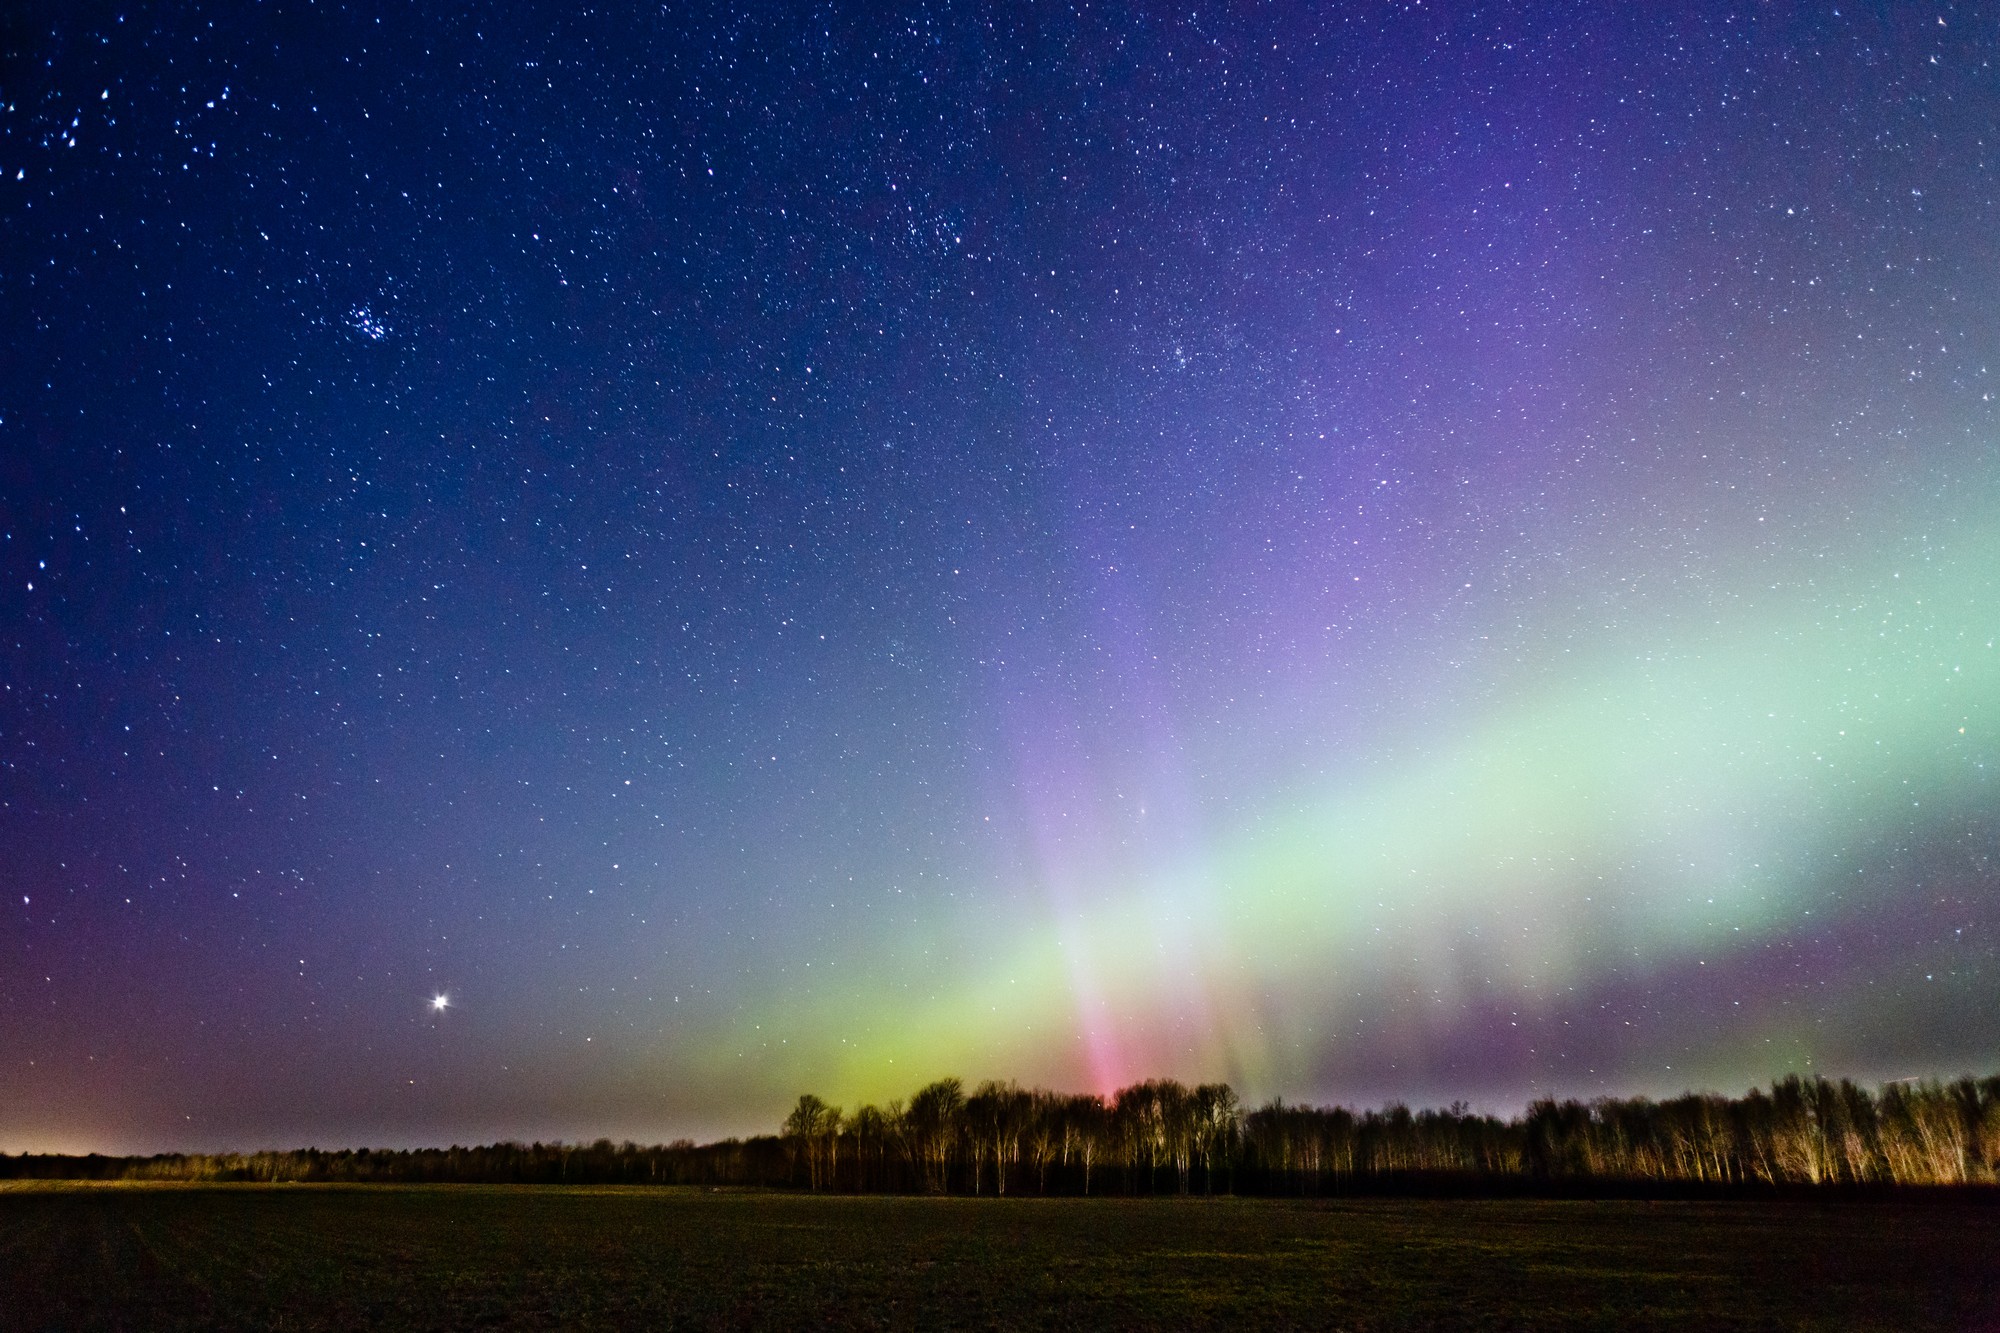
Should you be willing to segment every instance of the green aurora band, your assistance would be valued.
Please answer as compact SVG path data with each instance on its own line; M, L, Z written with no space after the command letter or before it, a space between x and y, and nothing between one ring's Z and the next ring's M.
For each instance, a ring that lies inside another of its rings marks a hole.
M892 942L901 971L890 981L878 957L752 1010L704 1059L705 1073L778 1099L809 1085L837 1099L885 1099L946 1072L1108 1088L1145 1077L1226 1078L1251 1095L1354 1091L1327 1078L1329 1049L1367 1032L1411 1056L1411 1071L1464 1024L1548 1013L1606 980L1718 965L1838 912L1829 877L1854 875L1877 833L1961 827L1985 793L1987 737L2000 699L2000 528L1966 523L1860 575L1800 580L1650 623L1650 646L1606 645L1531 696L1447 726L1426 718L1422 734L1458 737L1347 766L1344 779L1283 803L1287 816L1240 824L1193 864L1097 887L1092 898L1010 931L983 920ZM1681 1068L1632 1053L1611 1088L1670 1091L1705 1077L1755 1079L1814 1057L1814 1025L1752 988L1742 1027ZM1581 1074L1538 1052L1536 1083L1575 1086ZM2000 1045L1966 1057L2000 1064Z

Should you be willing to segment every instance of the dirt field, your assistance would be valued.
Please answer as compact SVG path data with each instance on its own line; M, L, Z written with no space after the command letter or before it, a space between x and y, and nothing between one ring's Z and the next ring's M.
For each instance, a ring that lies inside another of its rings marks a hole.
M2000 1329L2000 1207L1965 1204L1748 1204L1390 1201L928 1199L549 1187L69 1186L22 1184L0 1190L0 1328L316 1328L1103 1327L1415 1329Z

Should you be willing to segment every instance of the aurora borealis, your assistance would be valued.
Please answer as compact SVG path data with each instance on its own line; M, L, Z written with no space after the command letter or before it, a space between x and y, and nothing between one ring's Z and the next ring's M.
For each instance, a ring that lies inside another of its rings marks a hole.
M1483 6L726 8L366 9L293 1L161 8L30 6L0 40L0 1151L724 1135L769 1129L803 1089L851 1107L951 1073L1100 1091L1153 1075L1230 1080L1246 1099L1467 1102L1742 1088L1794 1069L1874 1080L2000 1069L2000 411L2000 17L1976 7Z

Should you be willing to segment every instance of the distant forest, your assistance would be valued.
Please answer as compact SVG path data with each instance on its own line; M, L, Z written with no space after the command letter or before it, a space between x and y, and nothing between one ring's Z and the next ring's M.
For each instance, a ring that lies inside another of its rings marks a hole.
M196 1181L644 1184L946 1194L1104 1194L1623 1193L1662 1194L1759 1193L1821 1187L1979 1186L2000 1183L2000 1076L1951 1082L1896 1082L1872 1092L1847 1081L1792 1076L1738 1098L1692 1093L1668 1100L1539 1101L1513 1120L1475 1114L1464 1106L1413 1111L1401 1104L1366 1112L1274 1102L1245 1113L1228 1085L1147 1081L1104 1098L985 1083L968 1093L958 1078L935 1081L905 1100L846 1113L812 1095L802 1096L778 1134L709 1144L517 1143L415 1150L319 1150L140 1157L0 1155L0 1178Z

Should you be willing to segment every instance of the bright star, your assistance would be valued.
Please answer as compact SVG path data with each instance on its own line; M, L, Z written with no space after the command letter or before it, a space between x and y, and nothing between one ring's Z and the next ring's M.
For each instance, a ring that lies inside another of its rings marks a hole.
M449 1007L449 996L441 993L432 998L430 1004L433 1012L442 1012Z

